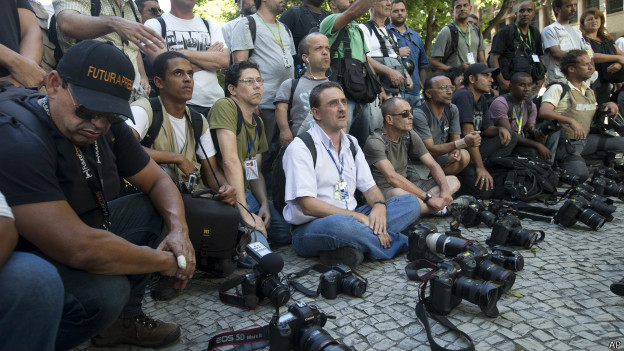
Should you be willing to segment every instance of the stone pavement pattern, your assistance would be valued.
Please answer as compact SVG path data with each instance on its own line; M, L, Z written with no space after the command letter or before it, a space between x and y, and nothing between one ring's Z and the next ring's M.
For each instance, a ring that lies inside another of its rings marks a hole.
M624 230L624 205L618 201L615 219L596 232L579 223L570 228L525 219L521 221L525 228L546 230L546 240L534 251L520 250L525 260L524 270L519 272L513 288L521 297L504 294L498 303L500 316L492 319L484 316L477 306L465 301L451 312L449 319L472 338L477 350L608 350L611 342L621 342L624 349L624 298L612 294L609 289L610 284L624 275L624 250L622 250ZM323 328L341 342L359 351L370 350L430 350L423 326L415 315L415 307L418 296L418 283L409 281L404 272L405 254L388 261L362 263L356 270L370 282L363 298L355 298L340 293L336 299L309 298L298 292L293 292L288 305L300 301L316 305L326 314L338 316L336 320L329 320ZM218 288L223 279L211 279L198 271L182 295L169 302L152 301L148 296L144 304L144 311L152 317L182 325L181 342L163 350L205 350L211 337L223 332L267 325L275 309L265 300L253 312L222 304L218 297ZM282 273L293 273L318 262L314 259L305 259L296 255L289 245L275 250L283 256L285 263ZM444 329L431 320L439 344L455 349L465 345L454 334L443 333ZM462 236L484 243L491 231L482 223L477 227L466 229L462 227ZM309 288L316 289L319 275L311 274L298 280ZM439 218L424 219L437 225L440 231L446 230L451 217ZM76 351L95 349L88 342L76 347ZM119 346L111 350L143 350L132 346ZM234 274L245 274L248 270L238 269ZM280 312L285 313L288 307L282 307Z

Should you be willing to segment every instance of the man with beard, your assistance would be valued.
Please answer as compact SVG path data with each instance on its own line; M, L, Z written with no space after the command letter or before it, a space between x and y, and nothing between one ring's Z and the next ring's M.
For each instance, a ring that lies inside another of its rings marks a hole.
M467 147L473 164L465 168L458 176L462 185L462 192L481 198L487 199L493 194L493 178L486 169L488 158L510 155L516 145L517 137L515 133L510 134L506 128L495 126L489 116L488 111L488 105L484 94L490 91L493 80L492 76L500 73L498 68L488 68L484 63L478 63L469 66L465 71L463 83L465 87L453 94L452 103L457 106L463 135L467 136L475 131L480 132L482 138L481 143L478 147Z
M224 39L224 41L228 48L231 48L231 40L233 31L235 26L242 18L256 13L256 8L253 0L236 0L237 6L240 13L240 16L224 24L221 29Z
M420 105L422 101L421 89L426 77L426 69L429 64L422 40L418 33L411 29L405 24L408 13L406 7L405 0L394 0L391 9L391 24L387 24L387 28L394 34L400 48L399 55L409 72L411 65L411 76L413 87L405 91L404 99L414 108Z

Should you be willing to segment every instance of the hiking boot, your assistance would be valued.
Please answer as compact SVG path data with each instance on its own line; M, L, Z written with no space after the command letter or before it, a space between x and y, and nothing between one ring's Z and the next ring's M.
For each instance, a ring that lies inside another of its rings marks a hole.
M160 274L156 273L152 276L152 280L150 284L150 295L154 300L163 301L167 301L172 299L180 295L181 290L175 289L173 285L178 279L174 276L164 276Z
M92 344L97 347L111 347L120 344L126 344L154 348L166 346L179 340L181 332L180 328L177 324L160 322L149 317L142 313L136 317L128 318L119 318L109 327L96 336L91 339Z
M624 296L624 278L619 281L615 282L611 284L610 289L613 293L620 296Z
M332 251L320 251L320 262L325 265L330 266L340 263L344 264L350 267L350 268L354 268L358 265L363 262L364 257L361 251L351 247L342 247Z

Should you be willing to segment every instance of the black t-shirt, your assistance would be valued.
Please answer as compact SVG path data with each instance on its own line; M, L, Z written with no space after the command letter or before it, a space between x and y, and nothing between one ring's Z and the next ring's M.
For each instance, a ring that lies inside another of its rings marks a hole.
M489 127L494 125L488 113L487 99L482 95L479 101L475 102L473 93L466 88L462 88L453 94L452 103L456 105L459 111L460 124L465 123L473 123L475 131L484 131Z
M543 56L543 51L540 31L532 26L529 26L529 31L526 36L519 33L515 24L510 24L503 27L494 37L492 41L491 53L498 53L511 60L515 52L515 44L514 40L526 43L531 47L531 51L539 56ZM530 41L529 38L529 32L530 34Z
M43 122L49 136L40 137L12 117L0 114L0 156L0 188L10 206L51 201L66 200L79 217L88 225L97 228L102 228L103 214L93 192L86 182L73 144L58 129L37 102L41 94L28 98L27 103L37 111L37 115ZM120 185L119 177L131 177L148 165L149 157L125 123L111 125L112 135L102 136L97 141L101 154L104 185L103 191L106 201L111 201L119 195ZM80 148L90 169L98 177L93 144ZM49 142L54 142L55 151L50 149Z
M297 48L302 38L306 36L313 27L320 28L320 22L331 13L323 9L321 14L317 14L313 12L307 7L302 5L303 6L293 6L283 13L279 20L280 22L285 24L291 31L293 36L293 40L296 48ZM298 52L299 59L300 61L300 55Z
M16 52L19 52L20 38L21 38L20 34L21 30L18 12L18 8L24 8L33 11L33 10L27 0L1 0L0 23L0 43L10 49ZM9 71L4 67L0 66L0 77L8 76Z

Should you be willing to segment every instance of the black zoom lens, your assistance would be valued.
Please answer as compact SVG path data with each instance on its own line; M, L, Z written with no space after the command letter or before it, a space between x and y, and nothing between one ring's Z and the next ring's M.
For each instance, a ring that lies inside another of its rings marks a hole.
M283 306L289 301L290 297L290 293L288 288L280 282L278 278L274 276L268 276L262 280L261 285L263 295L269 298L272 302L274 306Z
M354 276L348 276L344 277L341 283L341 291L349 295L356 297L361 297L366 290L367 284L361 280Z
M507 241L513 245L521 246L526 249L530 249L534 244L538 237L538 233L534 232L524 229L516 227L511 232Z
M499 313L496 304L500 297L500 291L498 286L491 282L485 281L481 282L464 277L460 277L455 282L453 286L453 294L470 302L477 305L486 316L491 317L497 317Z
M351 348L338 342L326 331L317 325L302 327L302 332L300 340L300 350L305 351L351 351Z
M600 215L594 211L590 209L583 209L578 216L578 219L583 223L595 230L597 230L603 226L605 222L605 218Z
M516 277L515 273L488 260L483 260L479 265L478 270L478 274L483 280L490 281L501 284L502 292L506 292L511 289L515 281Z

